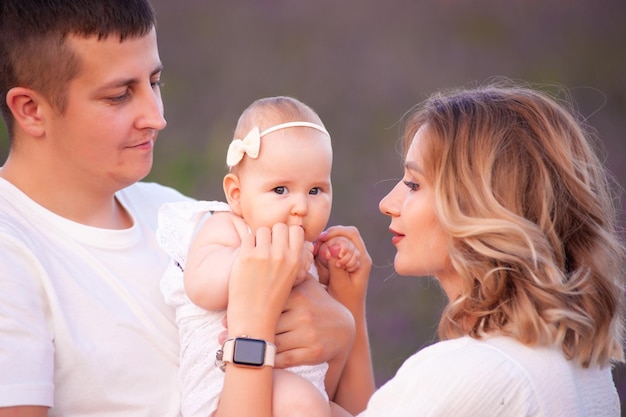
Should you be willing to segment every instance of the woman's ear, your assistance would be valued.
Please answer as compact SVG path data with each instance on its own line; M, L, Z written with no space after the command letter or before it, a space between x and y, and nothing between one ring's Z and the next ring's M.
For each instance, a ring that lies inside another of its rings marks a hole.
M229 173L224 177L223 182L223 187L226 198L228 203L232 210L236 215L241 216L241 211L240 196L241 194L239 177L232 173Z
M7 92L6 98L7 104L13 115L16 125L30 136L39 137L45 133L45 126L44 107L47 103L40 94L31 89L23 87L14 87Z

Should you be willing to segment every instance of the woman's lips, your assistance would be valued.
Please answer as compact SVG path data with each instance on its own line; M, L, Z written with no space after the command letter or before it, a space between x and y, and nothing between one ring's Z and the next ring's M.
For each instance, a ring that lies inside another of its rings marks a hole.
M399 242L403 239L405 235L401 234L390 228L389 231L393 234L392 239L392 244L396 245Z

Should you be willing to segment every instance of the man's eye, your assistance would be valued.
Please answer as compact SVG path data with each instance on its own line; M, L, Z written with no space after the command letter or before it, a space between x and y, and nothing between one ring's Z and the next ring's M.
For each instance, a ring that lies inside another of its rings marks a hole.
M417 191L419 188L419 184L416 183L411 181L403 181L404 184L412 191Z
M276 187L272 190L276 193L282 195L286 193L287 192L286 187L282 186L278 186L280 187Z
M121 102L128 98L130 94L127 90L123 94L111 97L110 96L108 100L112 102Z

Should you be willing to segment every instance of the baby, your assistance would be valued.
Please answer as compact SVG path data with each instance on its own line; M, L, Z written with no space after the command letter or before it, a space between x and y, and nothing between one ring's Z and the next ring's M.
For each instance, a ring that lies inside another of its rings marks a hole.
M346 235L335 237L318 246L315 242L327 226L332 204L332 187L331 183L332 151L330 136L316 113L307 105L291 97L272 97L255 101L240 116L227 156L228 174L224 177L223 186L227 202L201 201L167 204L160 209L158 236L160 243L175 261L163 277L161 288L167 302L175 306L181 342L180 376L182 395L182 412L184 416L210 416L216 410L223 381L221 366L236 366L222 361L222 351L218 343L218 334L224 330L222 322L226 310L230 272L241 242L240 229L254 234L259 227L271 227L278 223L303 227L305 242L299 271L294 286L308 279L317 279L326 284L329 279L328 261L349 272L355 272L360 266L360 253ZM332 409L323 383L328 364L274 370L273 416L330 416ZM267 344L272 365L274 347ZM216 362L215 351L220 351Z

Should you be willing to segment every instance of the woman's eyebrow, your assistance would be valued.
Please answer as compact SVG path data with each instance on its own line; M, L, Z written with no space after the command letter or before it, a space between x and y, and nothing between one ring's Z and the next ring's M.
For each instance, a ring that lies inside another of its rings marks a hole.
M420 174L423 174L423 172L421 168L416 162L412 161L405 161L405 163L404 165L406 169L412 171L416 172Z

